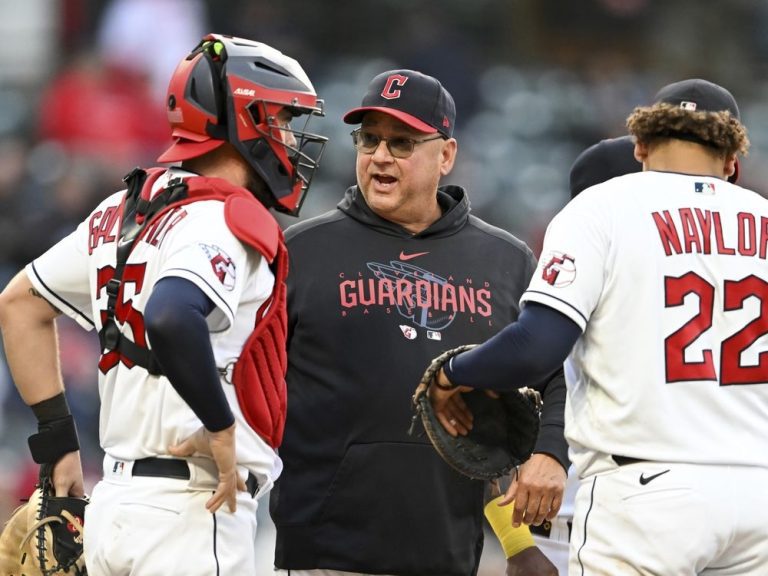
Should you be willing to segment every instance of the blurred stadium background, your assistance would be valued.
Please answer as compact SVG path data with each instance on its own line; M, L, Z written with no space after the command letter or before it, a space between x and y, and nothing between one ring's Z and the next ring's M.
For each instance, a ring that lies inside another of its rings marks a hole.
M568 199L568 169L580 150L599 139L624 134L624 120L634 106L647 103L661 85L687 77L703 77L728 87L737 98L752 141L751 155L741 164L741 183L766 195L768 121L768 2L757 0L232 0L0 0L0 28L5 48L0 51L0 289L18 269L76 226L96 201L120 187L120 178L135 165L150 165L169 141L163 110L165 86L174 65L209 31L259 39L300 60L326 104L326 116L312 127L332 138L301 215L305 219L332 208L354 179L354 153L342 113L358 103L371 76L396 66L417 69L438 77L456 99L459 158L454 172L444 181L468 187L474 213L526 240L537 253L546 224ZM66 320L59 323L67 394L79 424L84 460L91 486L99 475L100 453L97 442L96 339ZM0 351L0 519L4 520L22 497L28 496L37 473L26 450L26 437L35 430L32 415L18 399ZM480 575L502 575L504 562L494 538L488 538ZM273 531L264 504L261 509L264 574L271 572ZM296 220L280 217L286 226Z

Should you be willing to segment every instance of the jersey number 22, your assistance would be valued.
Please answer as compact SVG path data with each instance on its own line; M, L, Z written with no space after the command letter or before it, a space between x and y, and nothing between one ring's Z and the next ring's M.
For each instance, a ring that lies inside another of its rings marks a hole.
M667 383L697 380L718 380L718 372L713 360L712 349L704 349L702 361L685 361L685 349L712 326L715 300L715 287L696 273L690 272L680 277L665 277L665 304L668 308L682 305L686 296L694 292L699 298L699 312L665 340L666 375ZM753 274L737 281L724 281L723 311L727 312L742 309L746 300L751 296L759 300L759 316L732 335L721 342L719 380L721 385L750 384L766 383L768 373L768 351L760 354L758 364L754 366L742 366L741 354L760 338L768 334L768 283Z

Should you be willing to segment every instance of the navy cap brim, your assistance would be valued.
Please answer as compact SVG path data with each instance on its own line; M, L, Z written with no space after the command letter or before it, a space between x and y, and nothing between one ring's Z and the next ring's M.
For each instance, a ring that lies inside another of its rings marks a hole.
M409 114L396 109L385 107L360 107L348 111L343 117L343 121L348 124L360 124L364 116L367 112L376 111L392 116L412 128L421 132L431 134L439 131L432 126Z

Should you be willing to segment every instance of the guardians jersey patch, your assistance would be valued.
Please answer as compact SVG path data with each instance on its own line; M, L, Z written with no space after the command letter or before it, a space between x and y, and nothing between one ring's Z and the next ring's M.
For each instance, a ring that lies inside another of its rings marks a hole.
M209 261L214 273L224 288L230 291L234 288L236 277L236 266L230 257L218 246L205 244L199 244Z
M576 274L575 258L564 253L553 251L541 260L543 265L542 272L542 277L546 282L555 287L564 287L569 285L574 281Z

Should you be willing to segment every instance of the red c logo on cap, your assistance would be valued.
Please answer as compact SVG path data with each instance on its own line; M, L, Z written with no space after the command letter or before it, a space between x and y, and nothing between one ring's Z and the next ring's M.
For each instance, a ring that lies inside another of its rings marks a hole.
M407 81L409 79L402 75L396 74L388 77L384 87L381 93L381 96L386 99L395 99L400 97L401 93L400 87L401 89Z

